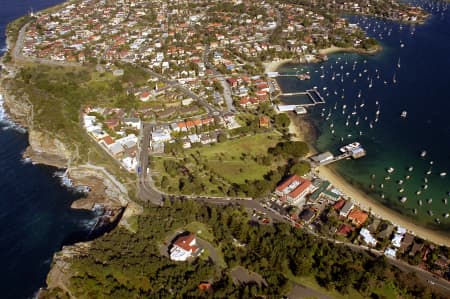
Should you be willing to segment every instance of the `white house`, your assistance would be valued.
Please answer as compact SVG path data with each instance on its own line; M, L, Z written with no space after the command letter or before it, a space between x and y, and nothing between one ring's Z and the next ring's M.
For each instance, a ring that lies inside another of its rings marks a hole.
M170 252L170 259L176 261L186 261L188 258L197 256L199 254L204 250L197 246L196 237L194 234L189 234L187 235L178 237L171 247Z
M134 157L127 157L123 159L122 158L122 163L129 172L136 170L138 163L137 159Z
M153 142L163 142L170 141L171 139L171 137L170 132L169 132L165 130L156 130L151 133L152 141Z
M363 239L365 243L371 246L376 246L377 242L375 238L371 235L370 231L365 228L362 228L360 232L360 235Z
M141 128L141 120L138 118L124 118L124 123L128 126L130 126L134 128L139 129Z

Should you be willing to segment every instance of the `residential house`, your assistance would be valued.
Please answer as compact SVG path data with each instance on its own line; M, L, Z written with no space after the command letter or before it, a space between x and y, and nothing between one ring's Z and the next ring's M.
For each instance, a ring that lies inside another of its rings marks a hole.
M338 235L344 236L346 237L353 232L355 228L353 226L346 224L342 224L339 228L337 232Z
M407 251L407 250L411 245L414 241L414 237L415 238L412 234L406 233L402 241L399 249L399 253L401 253L401 254Z
M259 118L259 124L260 128L268 128L270 125L270 118L267 116L264 115Z
M116 142L109 146L109 150L112 155L118 158L119 158L123 155L124 151L124 149L122 145L120 143Z
M163 142L170 141L171 139L171 137L170 132L163 130L156 130L151 133L151 138L152 142Z
M130 126L134 128L139 130L141 127L141 120L138 118L124 118L123 121L127 126Z
M339 215L343 217L347 217L350 212L354 207L354 206L353 202L349 201L346 201L346 202L340 211Z
M174 261L185 261L190 258L194 257L200 254L203 250L197 245L196 236L193 234L189 234L185 235L179 236L173 244L170 250L170 259Z
M365 223L369 215L368 213L363 211L359 209L354 209L350 211L347 218L355 225L359 227Z
M360 235L363 241L367 244L371 246L376 246L377 242L376 240L366 228L362 228L360 232Z
M315 215L315 211L313 209L309 208L305 209L299 214L299 218L305 223L310 223L312 219L313 219Z

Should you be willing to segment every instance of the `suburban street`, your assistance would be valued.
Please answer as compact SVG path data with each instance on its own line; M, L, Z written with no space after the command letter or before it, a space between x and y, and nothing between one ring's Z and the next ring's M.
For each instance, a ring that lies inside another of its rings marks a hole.
M147 68L144 68L146 72L147 72L154 77L158 78L160 80L166 84L177 89L181 92L185 94L187 96L193 99L203 106L208 112L210 114L218 114L221 112L220 111L198 95L179 83L178 81L174 80L170 80L166 78L166 77Z

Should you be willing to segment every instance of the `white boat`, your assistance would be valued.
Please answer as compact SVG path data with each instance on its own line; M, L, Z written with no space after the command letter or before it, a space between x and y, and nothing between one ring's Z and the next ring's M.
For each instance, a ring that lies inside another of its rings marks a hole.
M448 199L446 198L444 198L443 201L446 206L448 202Z
M400 57L397 63L397 67L400 68Z
M422 150L420 154L420 155L422 158L426 156L427 155L427 151L426 150Z
M417 214L417 209L415 207L413 210L414 215L415 214Z
M398 183L400 185L402 185L404 181L403 180L399 180Z
M361 147L360 143L358 142L354 142L352 143L347 145L340 148L340 151L343 153L351 151Z
M401 116L402 118L406 118L407 116L407 111L403 110L405 111L402 111Z
M428 209L428 214L431 216L433 216L433 211L429 210Z
M401 203L405 203L407 201L407 197L403 197L400 199Z
M388 173L390 173L394 172L395 169L393 167L389 167L387 170Z
M408 169L409 172L412 172L414 168L413 166L410 166Z
M419 206L422 206L423 204L422 200L419 200L418 202Z
M428 204L431 204L433 200L431 199L433 198L429 198L427 201Z
M444 216L444 218L448 218L449 217L449 213L445 213Z
M444 177L448 174L445 172L441 172L440 175L442 177Z

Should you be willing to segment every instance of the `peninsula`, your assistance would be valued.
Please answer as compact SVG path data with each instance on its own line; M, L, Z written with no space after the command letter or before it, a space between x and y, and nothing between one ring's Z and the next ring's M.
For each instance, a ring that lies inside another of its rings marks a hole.
M280 61L312 62L323 60L333 51L352 51L368 54L381 50L376 40L366 36L363 30L342 16L350 14L374 16L400 22L423 23L427 15L422 9L393 1L330 2L324 7L312 2L281 0L263 2L243 1L111 1L71 1L46 11L31 14L11 23L8 29L8 51L2 58L0 91L9 115L29 131L30 148L23 154L32 161L66 169L64 179L86 188L86 198L74 203L72 207L86 209L103 208L107 223L119 223L118 227L94 240L63 247L62 251L55 254L46 287L39 292L39 298L150 297L234 297L295 296L300 288L316 295L363 297L397 294L419 297L431 294L439 298L448 296L449 237L410 225L379 207L326 170L316 171L323 157L314 156L307 137L314 128L292 112L282 113L278 84L273 76ZM316 97L315 106L325 103L318 89L312 89L312 97ZM359 158L363 156L349 148L345 157ZM301 113L303 107L292 107Z

